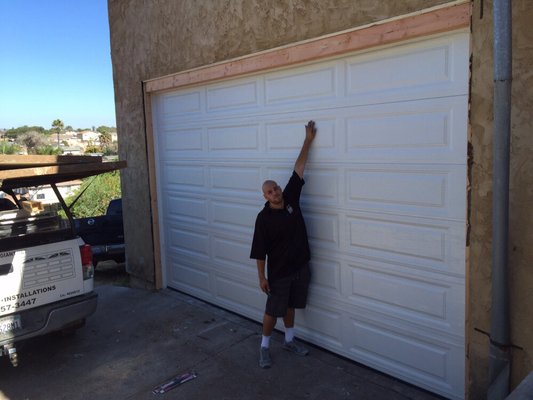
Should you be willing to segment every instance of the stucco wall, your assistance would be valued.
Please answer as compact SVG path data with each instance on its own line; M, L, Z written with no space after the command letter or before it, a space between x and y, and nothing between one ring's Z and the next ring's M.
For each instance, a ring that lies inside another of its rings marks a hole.
M512 357L512 386L516 386L533 367L533 322L530 315L533 304L533 226L531 206L533 202L533 137L532 133L533 117L533 72L531 68L533 61L533 33L528 26L533 17L533 2L526 0L513 0L513 75L511 129L511 151L509 259ZM492 1L475 1L473 11L471 113L473 161L471 172L472 186L471 206L470 267L470 306L467 333L470 337L468 355L471 361L472 388L485 388L488 381L488 358L491 302L492 180L492 115L493 66L492 55Z
M442 0L269 0L158 0L109 0L109 13L118 128L120 132L119 155L129 163L122 177L128 264L127 268L139 285L152 286L154 281L154 270L145 127L143 107L142 81L350 28L400 15L447 2ZM471 106L470 233L469 237L467 351L469 373L467 385L472 399L484 398L488 379L488 333L490 329L492 150L492 0L475 0L473 10ZM530 271L533 258L533 231L530 206L533 202L532 134L532 52L533 34L528 25L533 16L533 3L529 0L513 0L514 76L513 89L510 234L510 254L512 321L513 358L513 384L517 384L533 367L533 324L527 310L533 307L533 275Z

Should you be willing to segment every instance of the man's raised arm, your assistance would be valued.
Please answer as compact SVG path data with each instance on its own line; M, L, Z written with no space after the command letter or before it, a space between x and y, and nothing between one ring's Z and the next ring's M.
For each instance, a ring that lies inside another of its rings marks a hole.
M308 156L310 146L316 135L316 131L315 122L311 119L306 126L305 124L306 135L305 139L299 154L297 158L294 166L294 170L302 180L303 178L304 171Z

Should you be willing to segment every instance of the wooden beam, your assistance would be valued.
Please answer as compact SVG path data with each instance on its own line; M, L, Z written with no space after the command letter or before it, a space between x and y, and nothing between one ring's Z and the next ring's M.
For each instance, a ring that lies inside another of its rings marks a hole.
M60 165L39 166L24 168L0 170L0 190L9 189L13 188L38 186L84 178L90 176L112 171L126 167L126 161L119 161L115 162L95 163L68 164Z
M152 112L152 104L151 106L152 97L150 93L144 91L144 108L147 143L148 165L149 183L150 203L152 222L152 231L154 262L154 282L156 291L163 288L162 260L161 255L160 228L159 219L158 197L157 192L157 176L155 154L155 149Z
M464 28L470 26L471 4L468 2L447 7L433 9L417 14L382 22L329 36L263 52L232 60L190 70L151 80L145 81L145 91L148 93L184 87L238 76L320 59L379 46L388 45L403 41Z
M43 165L66 164L93 163L98 163L102 162L102 156L93 156L53 155L0 155L0 170L18 168L23 168L29 165Z

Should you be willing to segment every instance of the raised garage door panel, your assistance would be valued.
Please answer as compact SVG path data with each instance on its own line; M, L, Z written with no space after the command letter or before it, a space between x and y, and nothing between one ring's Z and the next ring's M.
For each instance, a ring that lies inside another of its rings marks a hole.
M313 275L308 308L298 315L299 335L312 342L450 398L462 398L464 390L465 235L468 84L468 33L455 33L328 60L153 95L153 108L160 207L162 256L166 284L255 319L262 319L265 298L258 289L255 261L248 259L255 218L265 202L259 190L264 179L274 179L283 185L287 182L304 137L304 124L310 119L316 119L319 131L310 154L302 198L312 252Z

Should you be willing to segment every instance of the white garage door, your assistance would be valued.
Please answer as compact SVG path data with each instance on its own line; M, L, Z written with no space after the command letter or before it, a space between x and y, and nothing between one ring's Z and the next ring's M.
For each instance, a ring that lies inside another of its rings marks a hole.
M255 261L248 259L255 218L265 202L259 190L265 178L286 184L304 137L304 124L311 119L317 120L318 134L310 153L302 202L311 244L313 277L308 308L296 316L299 336L340 354L450 398L464 397L465 233L469 34L460 32L322 61L155 95L153 108L164 281L167 285L260 321L266 299L259 289Z

